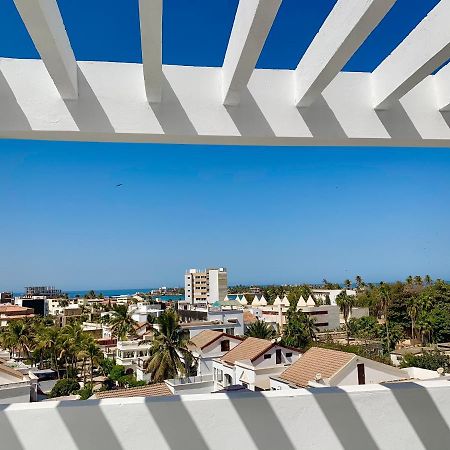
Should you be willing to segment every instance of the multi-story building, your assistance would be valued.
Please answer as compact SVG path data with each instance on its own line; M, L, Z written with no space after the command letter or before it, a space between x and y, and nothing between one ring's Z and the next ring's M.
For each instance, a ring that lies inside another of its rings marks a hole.
M228 287L227 280L227 272L226 268L218 268L216 269L206 269L202 271L195 269L188 270L185 275L185 301L194 304L200 304L213 303L219 300L223 300L227 294Z
M49 298L55 298L62 297L63 294L61 290L56 288L52 286L32 286L30 287L25 287L25 292L24 297L26 298L30 298L36 296L43 296Z
M47 297L43 296L36 296L29 297L15 297L15 303L16 305L28 308L32 308L36 315L45 316L49 315L49 308L48 301Z
M13 293L11 292L1 292L0 295L0 304L11 303L12 305L13 301Z

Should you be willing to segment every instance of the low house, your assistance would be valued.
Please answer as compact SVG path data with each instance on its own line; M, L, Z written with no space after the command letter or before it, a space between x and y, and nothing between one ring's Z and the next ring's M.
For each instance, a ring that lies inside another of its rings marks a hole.
M37 377L31 374L24 374L2 363L0 366L0 404L25 403L37 400Z
M193 355L198 360L197 375L211 375L213 371L213 359L222 357L226 353L234 348L243 341L242 339L220 331L209 330L205 330L190 339L189 349Z
M386 382L404 380L409 378L408 374L400 369L350 353L317 347L313 347L304 353L302 357L279 375L270 378L270 390L292 389L318 387L369 384L374 384Z
M150 342L140 341L117 341L116 358L116 363L119 365L123 365L127 371L130 369L135 372L138 365L138 359L140 358L147 359L150 355Z
M0 327L6 327L10 321L34 317L34 312L32 308L8 304L0 304Z
M407 354L410 354L416 356L422 355L426 350L422 347L404 347L391 351L390 353L390 357L391 361L394 366L400 366L404 358Z
M165 383L158 383L156 384L143 386L139 387L123 389L112 390L106 391L99 391L94 394L90 399L104 399L111 398L134 397L152 397L169 396L173 395L172 391L169 388Z
M269 377L278 375L298 359L301 355L299 350L281 346L278 342L249 337L219 358L213 360L213 372L214 386L215 390L224 389L231 385L241 385L253 391L258 390L265 390L270 388Z

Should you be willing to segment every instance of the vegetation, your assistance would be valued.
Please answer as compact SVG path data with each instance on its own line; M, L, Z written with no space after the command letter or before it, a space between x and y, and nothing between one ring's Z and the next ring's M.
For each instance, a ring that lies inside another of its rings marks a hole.
M146 371L151 374L152 382L159 382L180 376L186 376L190 375L191 369L196 362L187 347L189 342L179 324L179 319L177 314L172 309L168 309L157 319L160 329L155 331L154 338L151 345L150 353L150 357L146 364Z
M317 328L314 320L302 312L295 310L295 307L291 306L287 313L285 326L283 328L281 344L297 348L306 348L316 337Z
M450 357L436 351L434 352L427 352L422 355L418 355L406 354L403 359L401 363L401 368L410 367L417 367L430 370L436 370L439 368L443 368L446 373L450 372Z
M246 336L264 339L272 339L276 337L276 332L274 328L270 325L263 321L257 320L257 321L249 325L245 334Z
M121 340L125 340L134 334L134 328L136 324L131 315L128 311L128 307L125 305L115 305L112 310L110 315L108 321L111 326L112 332L114 336Z
M73 379L64 379L58 380L52 389L50 393L50 397L57 397L66 396L77 393L80 389L80 385L76 379Z

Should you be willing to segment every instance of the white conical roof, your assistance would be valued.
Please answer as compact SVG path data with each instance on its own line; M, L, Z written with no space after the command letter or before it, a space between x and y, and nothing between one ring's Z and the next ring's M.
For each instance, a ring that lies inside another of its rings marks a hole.
M282 302L279 296L277 296L273 304L274 306L278 306L282 304Z
M259 300L257 296L255 294L255 296L251 304L253 306L260 306Z
M300 307L304 307L307 306L307 305L303 297L304 296L300 296L298 303L299 308Z
M239 301L242 305L247 305L248 303L245 296L243 294L241 298Z
M228 295L226 295L223 300L225 301L229 301L229 299Z
M239 295L236 295L235 300L239 302L240 302L241 299Z
M290 306L290 303L286 295L285 294L282 300L282 305L288 307Z
M311 294L308 298L308 299L306 303L307 306L316 306L316 304L312 297L311 298Z
M261 296L261 299L259 301L259 305L262 306L267 306L267 300L263 297L265 296Z

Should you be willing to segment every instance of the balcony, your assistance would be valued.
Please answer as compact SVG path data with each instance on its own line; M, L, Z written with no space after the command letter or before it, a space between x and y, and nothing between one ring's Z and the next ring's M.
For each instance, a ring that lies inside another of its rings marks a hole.
M419 382L402 384L354 386L343 388L322 388L312 392L303 390L275 391L260 393L223 393L151 398L129 398L81 401L51 402L0 406L0 432L2 447L9 450L22 449L34 450L56 448L67 450L76 449L136 449L143 448L166 449L228 449L234 446L246 449L294 449L299 448L334 449L338 448L355 449L390 449L447 448L450 437L450 384L446 381Z

